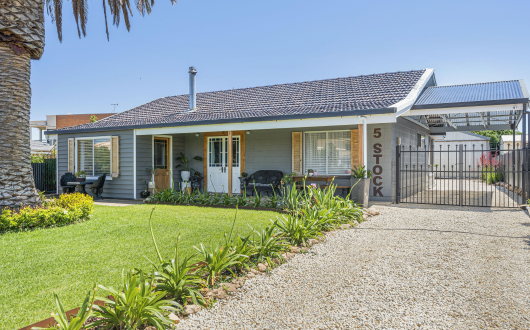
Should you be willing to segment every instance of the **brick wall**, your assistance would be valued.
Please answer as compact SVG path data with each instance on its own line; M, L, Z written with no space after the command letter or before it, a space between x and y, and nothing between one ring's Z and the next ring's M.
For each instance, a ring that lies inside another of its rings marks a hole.
M82 114L62 115L56 115L56 129L90 123L90 119L92 115L94 115L100 120L115 114L113 113L107 113L103 114Z

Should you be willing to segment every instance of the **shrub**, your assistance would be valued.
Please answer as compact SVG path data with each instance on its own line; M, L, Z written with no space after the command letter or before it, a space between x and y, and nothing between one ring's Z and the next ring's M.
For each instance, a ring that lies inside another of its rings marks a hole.
M92 197L78 193L74 194L63 194L58 199L54 199L43 202L41 207L34 208L30 207L24 207L17 211L9 209L4 209L0 214L0 232L10 230L16 230L56 226L60 226L80 221L87 220L93 211L93 201Z

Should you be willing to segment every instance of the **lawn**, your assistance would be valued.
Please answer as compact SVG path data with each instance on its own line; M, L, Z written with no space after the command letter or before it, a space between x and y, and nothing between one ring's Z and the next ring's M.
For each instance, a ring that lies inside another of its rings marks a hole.
M150 270L150 264L145 257L155 261L156 256L149 230L148 219L153 205L135 205L124 207L96 206L92 218L86 222L57 228L42 229L26 232L0 234L0 329L17 329L48 317L54 308L53 293L58 293L66 308L70 309L79 306L87 291L94 283L110 286L117 286L121 281L121 271L125 268L139 267ZM229 232L234 218L235 210L231 209L163 205L157 207L153 215L153 227L161 252L165 256L171 255L177 233L182 232L181 251L186 254L196 253L192 246L201 243L215 243L223 240L223 233ZM262 211L239 210L234 230L244 234L250 232L249 225L258 228L268 224L270 219L275 219L278 213Z

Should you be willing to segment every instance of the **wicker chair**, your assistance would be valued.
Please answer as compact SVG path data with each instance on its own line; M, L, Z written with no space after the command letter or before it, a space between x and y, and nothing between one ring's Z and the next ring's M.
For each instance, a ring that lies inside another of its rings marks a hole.
M106 174L103 174L93 183L90 189L91 189L94 195L94 198L101 199L103 199L102 195L103 191L103 187L105 182L106 176Z
M278 192L281 180L283 176L283 172L276 170L259 170L246 178L245 183L247 194L252 194L253 196L255 192L261 195L264 191L268 194L273 191Z
M64 194L68 193L72 193L75 192L75 186L69 185L66 183L76 181L76 177L70 172L68 172L61 176L60 183L60 187L61 187Z

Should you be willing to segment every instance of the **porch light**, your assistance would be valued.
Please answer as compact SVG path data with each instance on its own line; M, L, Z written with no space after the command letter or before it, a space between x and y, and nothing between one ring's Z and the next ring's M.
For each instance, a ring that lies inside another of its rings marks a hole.
M199 133L195 133L195 136L198 137L201 135Z
M248 135L252 132L249 130L247 130L246 133Z

